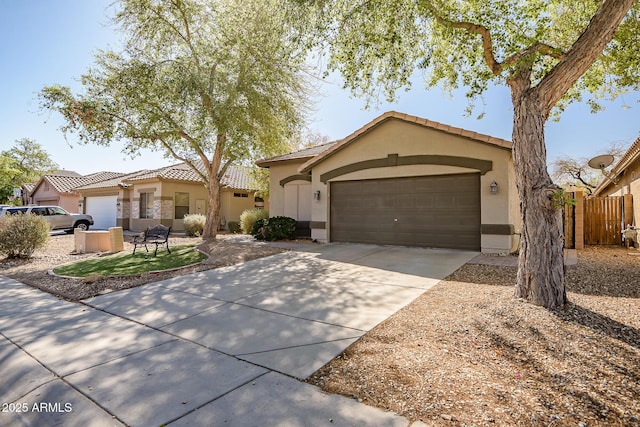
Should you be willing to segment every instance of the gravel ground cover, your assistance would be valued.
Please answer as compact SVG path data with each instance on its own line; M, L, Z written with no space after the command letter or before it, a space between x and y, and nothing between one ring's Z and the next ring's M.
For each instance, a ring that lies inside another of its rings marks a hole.
M484 426L491 425L548 426L639 426L640 419L640 255L622 248L590 247L578 253L578 265L567 267L567 284L569 303L562 309L550 311L513 298L516 268L467 264L374 329L311 377L308 381L330 392L351 396L368 404L390 410L428 425Z
M467 264L368 333L307 380L332 393L339 393L400 414L413 421L420 420L426 425L477 426L506 425L533 426L640 426L640 251L616 247L590 247L578 253L578 264L567 268L568 305L552 312L513 298L516 268ZM238 243L221 236L215 241L200 247L212 257L200 265L177 271L120 278L93 278L85 281L56 278L46 271L62 263L98 255L94 254L73 255L73 236L52 236L47 247L37 253L32 261L0 261L1 273L70 300L76 300L196 271L229 265L283 251L267 245ZM170 244L187 243L201 239L172 238Z

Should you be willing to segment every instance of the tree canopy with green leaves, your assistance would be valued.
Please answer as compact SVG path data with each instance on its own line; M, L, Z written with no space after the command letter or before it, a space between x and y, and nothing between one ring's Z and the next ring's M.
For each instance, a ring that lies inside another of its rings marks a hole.
M449 89L464 87L471 102L487 90L490 84L507 85L511 91L514 116L512 139L516 183L521 204L522 229L516 295L551 309L566 303L563 255L563 238L561 212L553 201L558 190L547 172L544 126L552 114L561 112L568 103L584 99L595 110L599 109L598 99L613 98L627 90L640 88L640 55L637 50L640 34L640 3L636 0L347 0L289 0L289 7L298 13L297 24L312 36L308 40L311 49L327 49L329 70L339 70L347 86L354 94L374 99L382 92L389 100L394 100L397 89L409 86L415 69L423 69L427 86L441 85Z
M308 89L304 73L306 53L295 44L289 27L285 25L285 11L276 0L218 0L205 2L196 0L122 0L116 3L114 22L125 40L122 51L100 51L95 58L95 65L81 77L83 92L74 94L70 88L57 85L45 87L41 93L41 106L61 113L64 119L63 132L77 134L80 143L107 145L120 140L126 153L135 157L142 148L163 151L166 155L186 163L201 176L209 191L209 205L203 239L215 237L219 221L220 181L231 163L285 152L288 147L288 138L295 133L305 118Z
M10 149L0 153L0 202L10 202L13 195L14 190L27 183L32 183L38 180L45 174L50 173L58 169L58 165L54 162L40 144L28 138L23 138L14 142L16 144Z

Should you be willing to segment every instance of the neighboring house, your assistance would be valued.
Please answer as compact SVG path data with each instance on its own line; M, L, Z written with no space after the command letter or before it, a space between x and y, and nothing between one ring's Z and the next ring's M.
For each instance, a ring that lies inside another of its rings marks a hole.
M26 183L20 186L21 204L23 205L27 205L31 203L31 195L36 185L36 183Z
M79 195L74 189L78 187L123 175L115 172L99 172L83 176L73 171L60 170L53 174L45 174L33 187L29 193L26 204L45 205L56 205L61 207L70 212L79 212Z
M106 228L118 226L128 229L139 231L158 224L172 227L172 231L184 231L183 219L186 214L198 213L206 214L208 207L208 192L200 176L183 163L154 170L145 170L123 175L114 179L94 183L75 188L81 195L80 202L83 206L83 212L92 215L96 224L93 228ZM248 168L239 166L230 166L222 180L221 203L221 228L226 228L228 221L239 221L240 214L247 209L253 208L256 203Z
M520 223L519 202L515 185L511 142L392 111L380 116L340 141L259 161L258 166L270 169L270 216L284 215L309 222L312 238L324 242L348 242L465 249L486 252L512 252L518 248Z
M626 152L612 168L608 174L612 179L606 178L596 187L591 196L619 196L632 195L632 201L633 210L631 218L624 218L625 225L640 225L640 137L634 141ZM623 208L623 213L627 210Z

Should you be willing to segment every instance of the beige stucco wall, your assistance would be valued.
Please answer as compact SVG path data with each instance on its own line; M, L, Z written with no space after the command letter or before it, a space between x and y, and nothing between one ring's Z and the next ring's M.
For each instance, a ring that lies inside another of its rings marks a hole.
M285 190L280 184L280 181L291 176L297 175L299 174L298 169L303 163L303 161L295 161L271 166L269 169L270 178L269 199L269 216L285 216L284 210ZM293 183L306 182L304 181L291 181Z
M630 183L629 188L629 193L633 195L633 216L634 224L636 227L640 226L640 171L635 173L635 179Z
M80 199L78 194L62 194L59 199L57 205L61 207L67 211L71 213L79 213L79 199Z
M182 218L175 218L175 192L189 193L189 213L196 213L196 200L204 200L204 207L205 211L201 213L205 215L208 203L208 192L203 184L163 181L160 186L161 195L160 210L160 218L163 224L172 227L172 231L180 232L184 231L184 222ZM154 203L156 198L154 195Z
M78 194L74 193L60 193L51 185L46 186L47 182L41 182L30 198L32 203L38 205L46 205L50 204L59 206L71 213L78 213L78 203L80 198Z
M256 205L254 193L244 190L230 189L226 189L221 192L221 211L220 209L221 222L224 218L224 222L220 225L222 229L228 229L228 225L229 221L234 221L239 222L242 212L249 209L253 209ZM247 197L234 197L235 193L242 194L247 194ZM263 208L267 209L266 204L264 204Z
M189 193L189 213L200 213L206 216L208 208L208 191L203 184L166 181L136 184L130 192L130 228L137 231L160 223L172 227L172 231L180 232L184 231L184 222L182 218L175 218L175 196L176 192ZM255 198L253 193L242 190L222 189L220 199L221 203L220 210L221 219L224 218L224 224L221 228L225 229L229 221L239 221L242 211L255 207ZM154 219L139 219L139 210L140 192L154 192ZM234 193L247 193L249 197L234 197Z
M414 155L441 155L465 157L493 161L493 169L480 177L481 195L481 224L486 225L512 225L514 229L519 229L517 193L513 181L513 169L510 150L406 122L399 120L388 120L366 133L338 152L313 167L312 192L320 191L320 201L312 201L312 222L326 223L325 228L312 228L312 238L322 241L330 241L330 225L328 185L320 181L320 175L346 165L367 160L385 158L393 153L402 157ZM455 166L435 165L412 165L410 166L395 166L357 171L331 179L330 181L362 179L453 174L478 171ZM511 252L516 242L516 235L493 235L483 234L481 243L483 252ZM494 195L490 193L490 185L494 180L498 185L498 193ZM272 176L272 185L280 180L280 171L277 177ZM272 198L272 206L277 205L276 200Z
M81 204L86 196L97 196L118 195L117 201L119 205L117 209L117 225L129 230L140 231L160 223L167 226L171 226L173 231L179 232L184 231L183 219L175 219L175 193L180 192L189 193L189 213L199 213L206 215L208 208L208 191L202 184L167 181L149 181L135 184L129 188L116 190L112 189L85 191L82 195ZM238 221L242 212L255 206L255 197L254 193L242 190L222 189L220 214L225 218L226 223L231 220ZM154 194L153 207L153 219L139 219L140 205L140 192L150 192ZM248 193L248 197L234 197L234 193ZM268 203L264 203L264 208L268 209Z
M633 197L633 221L635 226L640 226L640 158L639 158L627 167L617 183L610 183L602 192L599 196L622 196L630 193Z

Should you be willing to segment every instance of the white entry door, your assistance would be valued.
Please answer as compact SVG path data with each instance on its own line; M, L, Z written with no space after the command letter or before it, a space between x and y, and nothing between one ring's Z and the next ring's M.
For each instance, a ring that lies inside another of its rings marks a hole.
M284 216L290 217L299 221L311 221L311 205L312 201L311 188L311 184L308 183L298 184L287 183L284 188L285 192L284 197Z

